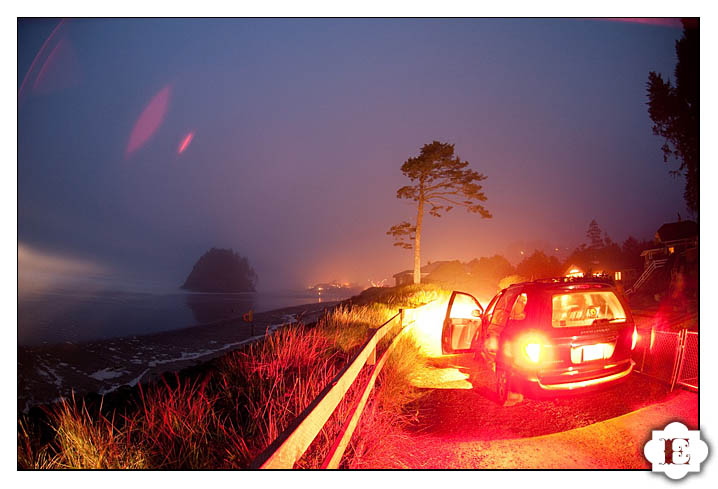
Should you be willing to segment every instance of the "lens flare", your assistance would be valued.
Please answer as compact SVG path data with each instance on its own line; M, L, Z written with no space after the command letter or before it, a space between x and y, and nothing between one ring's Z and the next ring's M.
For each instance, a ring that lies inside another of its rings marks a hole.
M25 92L25 88L28 81L36 72L36 65L40 59L44 56L44 54L48 49L60 28L66 23L66 19L62 19L53 30L43 44L33 60L30 67L25 75L18 91L18 100L19 104L23 100L23 96Z
M75 51L67 37L62 37L57 43L51 51L40 68L32 86L32 92L42 94L47 94L75 86L79 83L80 79L79 61Z
M182 140L178 148L178 154L182 154L186 149L192 140L194 135L194 131L190 131Z
M165 115L168 108L172 90L170 85L166 85L153 97L138 118L131 132L126 151L126 156L128 156L143 146L154 134L161 125L164 120Z

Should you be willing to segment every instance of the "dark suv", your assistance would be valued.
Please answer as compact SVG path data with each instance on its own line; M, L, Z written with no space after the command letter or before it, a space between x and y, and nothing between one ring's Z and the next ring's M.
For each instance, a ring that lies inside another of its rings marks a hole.
M596 280L559 278L516 284L498 293L484 310L470 294L454 291L449 302L442 332L442 353L474 352L490 362L496 373L496 388L499 402L505 403L511 391L553 392L570 391L608 384L627 376L634 369L631 354L638 338L629 306L612 285ZM468 314L465 306L457 308L457 304L467 303L470 298L476 305Z

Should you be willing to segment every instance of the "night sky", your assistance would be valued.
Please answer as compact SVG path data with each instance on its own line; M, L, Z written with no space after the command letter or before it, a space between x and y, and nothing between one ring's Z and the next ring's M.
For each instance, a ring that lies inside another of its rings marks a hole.
M488 221L457 208L441 219L426 218L421 260L462 259L501 253L514 263L536 246L571 248L584 240L589 221L594 217L613 239L649 238L661 224L686 214L682 180L670 176L660 150L663 140L653 135L647 111L646 80L651 69L673 79L680 25L579 19L389 20L326 19L208 20L109 20L75 19L18 21L18 230L20 247L62 273L90 273L172 286L180 285L199 256L212 246L232 248L247 256L259 275L261 289L293 288L335 279L368 285L412 266L412 252L393 247L385 233L392 224L416 218L413 204L395 199L396 189L408 183L399 166L431 140L454 143L459 156L485 175L486 206L494 217Z

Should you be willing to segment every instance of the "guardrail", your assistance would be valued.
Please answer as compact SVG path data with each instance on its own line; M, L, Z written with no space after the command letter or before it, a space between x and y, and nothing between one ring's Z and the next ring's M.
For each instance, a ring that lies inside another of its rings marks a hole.
M414 323L413 319L405 320L407 310L399 308L399 312L374 331L356 355L294 421L290 426L255 459L249 468L256 469L291 469L308 448L324 426L348 391L365 365L374 365L371 375L361 391L362 393L350 410L349 416L320 468L338 468L345 450L356 427L379 374L400 337L404 335ZM402 329L377 361L376 356L377 346L382 339L397 326Z

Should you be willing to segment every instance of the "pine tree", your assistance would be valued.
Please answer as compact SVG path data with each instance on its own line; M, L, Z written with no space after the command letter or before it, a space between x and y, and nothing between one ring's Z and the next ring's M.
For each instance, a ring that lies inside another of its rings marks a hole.
M407 249L414 248L414 283L420 283L421 279L420 263L421 235L425 206L430 206L428 213L433 216L440 217L442 212L448 212L454 207L464 207L468 212L480 214L482 218L492 218L491 214L479 203L487 200L479 183L488 177L468 168L469 162L463 161L454 154L454 145L434 141L423 146L418 157L407 159L401 167L402 173L410 179L412 183L397 190L396 198L412 200L417 203L417 216L414 224L406 221L391 227L387 233L395 239L394 245Z

